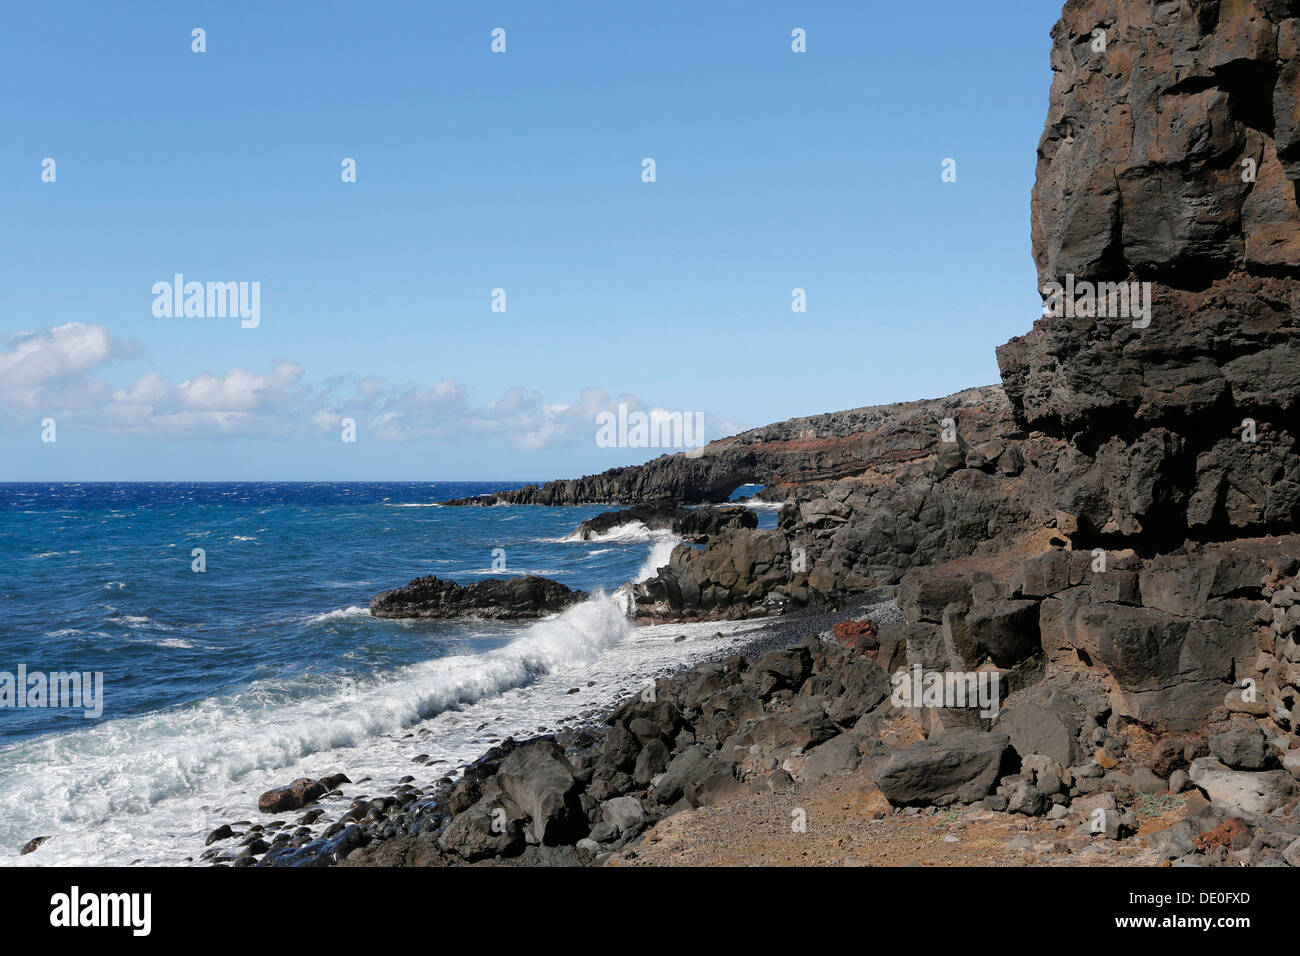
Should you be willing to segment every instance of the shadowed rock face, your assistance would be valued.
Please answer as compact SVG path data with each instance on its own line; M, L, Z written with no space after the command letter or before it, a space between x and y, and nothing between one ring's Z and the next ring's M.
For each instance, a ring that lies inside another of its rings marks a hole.
M1151 281L1150 326L1141 329L1123 315L1055 314L997 350L1004 386L1018 422L1042 435L1066 440L1054 461L1041 461L1054 478L1035 504L1074 514L1084 536L1214 537L1289 530L1300 517L1300 408L1300 284L1300 211L1295 190L1300 176L1300 6L1278 0L1148 3L1125 0L1074 0L1052 32L1054 80L1032 204L1034 252L1040 283ZM1243 429L1252 429L1258 440L1243 443ZM1093 31L1106 34L1103 51Z
M1218 281L1202 292L1155 285L1151 327L1137 330L1127 321L1078 317L1042 318L1031 332L998 349L999 361L1017 419L1036 433L1025 453L1035 471L1044 473L1034 505L1075 515L1081 532L1087 537L1159 535L1171 540L1288 530L1300 517L1300 463L1295 440L1299 434L1300 346L1296 324L1300 300L1294 280L1241 275Z
M1073 672L1102 678L1117 718L1157 731L1202 729L1230 715L1268 719L1273 734L1295 735L1299 718L1289 612L1279 613L1300 561L1300 463L1295 442L1300 430L1300 208L1296 205L1299 4L1264 0L1152 3L1135 0L1071 0L1053 32L1053 84L1032 206L1034 253L1045 298L1057 287L1107 281L1150 282L1150 316L1057 307L997 353L1014 420L1026 430L1020 502L1040 519L1052 515L1072 546L973 575L961 565L942 564L910 571L901 580L910 654L938 668L1043 666L1044 687Z

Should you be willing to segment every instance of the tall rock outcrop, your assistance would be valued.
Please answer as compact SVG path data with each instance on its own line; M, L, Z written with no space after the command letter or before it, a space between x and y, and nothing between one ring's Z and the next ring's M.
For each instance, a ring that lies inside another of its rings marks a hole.
M639 593L638 611L647 621L682 616L759 617L819 597L897 581L907 623L901 634L909 664L948 673L997 668L1015 693L1007 727L1024 747L1042 721L1070 728L1063 752L1075 757L1097 748L1081 715L1099 711L1068 688L1080 678L1105 690L1112 731L1135 725L1153 733L1202 732L1228 720L1259 720L1275 748L1300 747L1300 673L1295 646L1300 552L1300 209L1297 203L1300 4L1259 0L1070 0L1052 33L1054 78L1032 203L1033 248L1046 308L1029 332L997 349L1007 404L973 435L969 416L948 436L934 419L911 462L794 489L766 543L732 534L699 551L683 548ZM967 726L969 717L935 711L930 728Z
M1066 684L1086 673L1109 693L1110 731L1237 733L1246 725L1270 742L1264 766L1298 765L1300 718L1293 587L1300 559L1300 206L1297 202L1300 77L1300 3L1271 0L1070 0L1052 33L1054 77L1032 202L1033 248L1045 310L1031 331L997 349L1003 384L1015 421L1025 432L1018 502L1038 520L1054 520L1064 546L1024 559L1006 550L999 561L939 563L910 570L901 578L909 660L943 671L997 666L1021 688L1004 720L1013 736L1075 711ZM1232 773L1254 772L1224 752Z
M1161 3L1130 0L1070 0L1053 32L1053 82L1032 201L1033 248L1041 287L1090 290L1096 301L1055 299L1032 331L997 350L1004 386L1018 422L1037 433L1066 441L1039 462L1055 478L1035 505L1077 515L1082 538L1211 538L1292 529L1300 517L1300 407L1300 203L1300 4L1283 0L1185 0ZM1150 314L1122 309L1121 290L1145 297L1149 289Z
M1300 209L1295 188L1300 177L1300 5L1276 0L1070 0L1052 34L1053 81L1031 206L1033 249L1046 309L1031 331L997 349L1007 406L987 403L977 431L973 416L956 416L956 442L945 441L939 415L931 412L909 460L891 468L883 457L836 481L810 481L785 489L793 503L781 516L782 549L809 557L809 570L780 585L797 597L896 581L910 568L1048 540L1037 532L1053 531L1076 549L1131 549L1144 557L1192 543L1292 532L1300 524ZM717 595L730 614L747 614L749 581L724 589L707 568L728 568L728 560L677 556L677 581L645 589L660 616L679 593Z
M1069 0L1052 34L1053 83L1046 126L1040 141L1032 211L1034 255L1042 281L1067 275L1118 280L1134 272L1176 288L1201 288L1235 274L1296 274L1300 267L1300 216L1295 193L1300 167L1300 6L1290 0L1181 0L1174 2L1119 0Z

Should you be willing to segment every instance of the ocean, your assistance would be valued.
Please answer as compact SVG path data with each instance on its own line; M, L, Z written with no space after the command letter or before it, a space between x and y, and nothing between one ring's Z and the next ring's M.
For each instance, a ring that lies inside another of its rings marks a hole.
M182 865L195 863L206 833L224 821L257 818L256 795L296 778L342 772L380 793L407 774L449 774L507 735L526 736L572 724L576 715L606 708L665 670L716 654L752 624L710 624L635 628L626 617L625 587L665 562L677 538L632 525L594 542L574 539L577 524L609 507L439 507L437 501L519 486L510 482L322 483L0 483L0 674L74 672L102 675L102 714L71 707L0 707L0 865ZM532 572L592 593L592 600L549 618L531 622L378 620L367 612L372 595L426 573L463 583ZM18 856L20 847L40 836L50 837L34 854ZM759 507L760 528L775 526L775 510Z

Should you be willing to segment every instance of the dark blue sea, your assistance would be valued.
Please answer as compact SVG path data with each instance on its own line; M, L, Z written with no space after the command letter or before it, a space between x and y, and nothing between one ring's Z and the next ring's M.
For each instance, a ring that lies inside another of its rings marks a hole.
M555 728L584 708L604 707L665 667L705 656L734 638L736 627L634 628L627 622L625 586L663 563L677 539L635 525L599 541L576 541L571 532L606 507L439 507L437 501L518 486L510 483L130 483L0 484L0 674L66 672L100 676L100 707L0 706L0 863L175 864L190 862L212 821L250 818L258 792L296 777L340 771L380 783L411 772L413 749L442 774L471 759L502 736ZM376 620L367 611L372 595L426 573L468 584L484 577L536 573L592 593L593 600L547 620L520 624ZM51 838L37 853L19 858L16 850L36 835ZM760 526L774 525L774 510L759 509Z

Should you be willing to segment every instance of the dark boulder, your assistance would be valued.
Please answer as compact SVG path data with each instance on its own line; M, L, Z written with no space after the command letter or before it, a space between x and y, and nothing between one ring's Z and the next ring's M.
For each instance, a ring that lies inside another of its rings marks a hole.
M545 845L554 845L576 839L585 834L585 817L577 798L580 786L563 751L553 740L542 739L521 745L504 760L496 775L496 780L504 791L531 821L533 832L539 842Z
M679 753L669 764L654 786L654 798L659 804L670 805L682 798L687 784L700 771L706 760L708 755L701 747L691 746Z
M650 530L665 530L697 542L727 530L757 527L757 516L752 509L740 506L686 508L666 499L656 502L634 505L627 509L605 512L581 523L576 533L581 540L589 540L605 536L616 529L630 524L639 524Z
M876 783L892 805L947 805L955 802L971 803L992 794L1013 755L1009 739L1005 734L959 731L916 743L895 752L875 776Z
M307 778L300 778L285 786L267 791L260 795L258 802L258 808L260 812L271 814L296 810L326 794L330 788L320 781Z
M490 798L485 798L454 817L438 839L438 846L445 852L454 854L467 862L512 854L523 847L522 827L519 819L511 814L502 804Z
M505 579L489 579L465 586L430 575L414 579L404 587L380 593L372 599L370 609L373 616L380 618L452 618L469 616L503 620L531 619L558 612L587 599L586 592L572 590L558 582L534 575Z
M1209 751L1226 766L1235 770L1264 770L1270 765L1271 757L1265 735L1258 727L1235 724L1221 733L1213 735L1209 738Z

